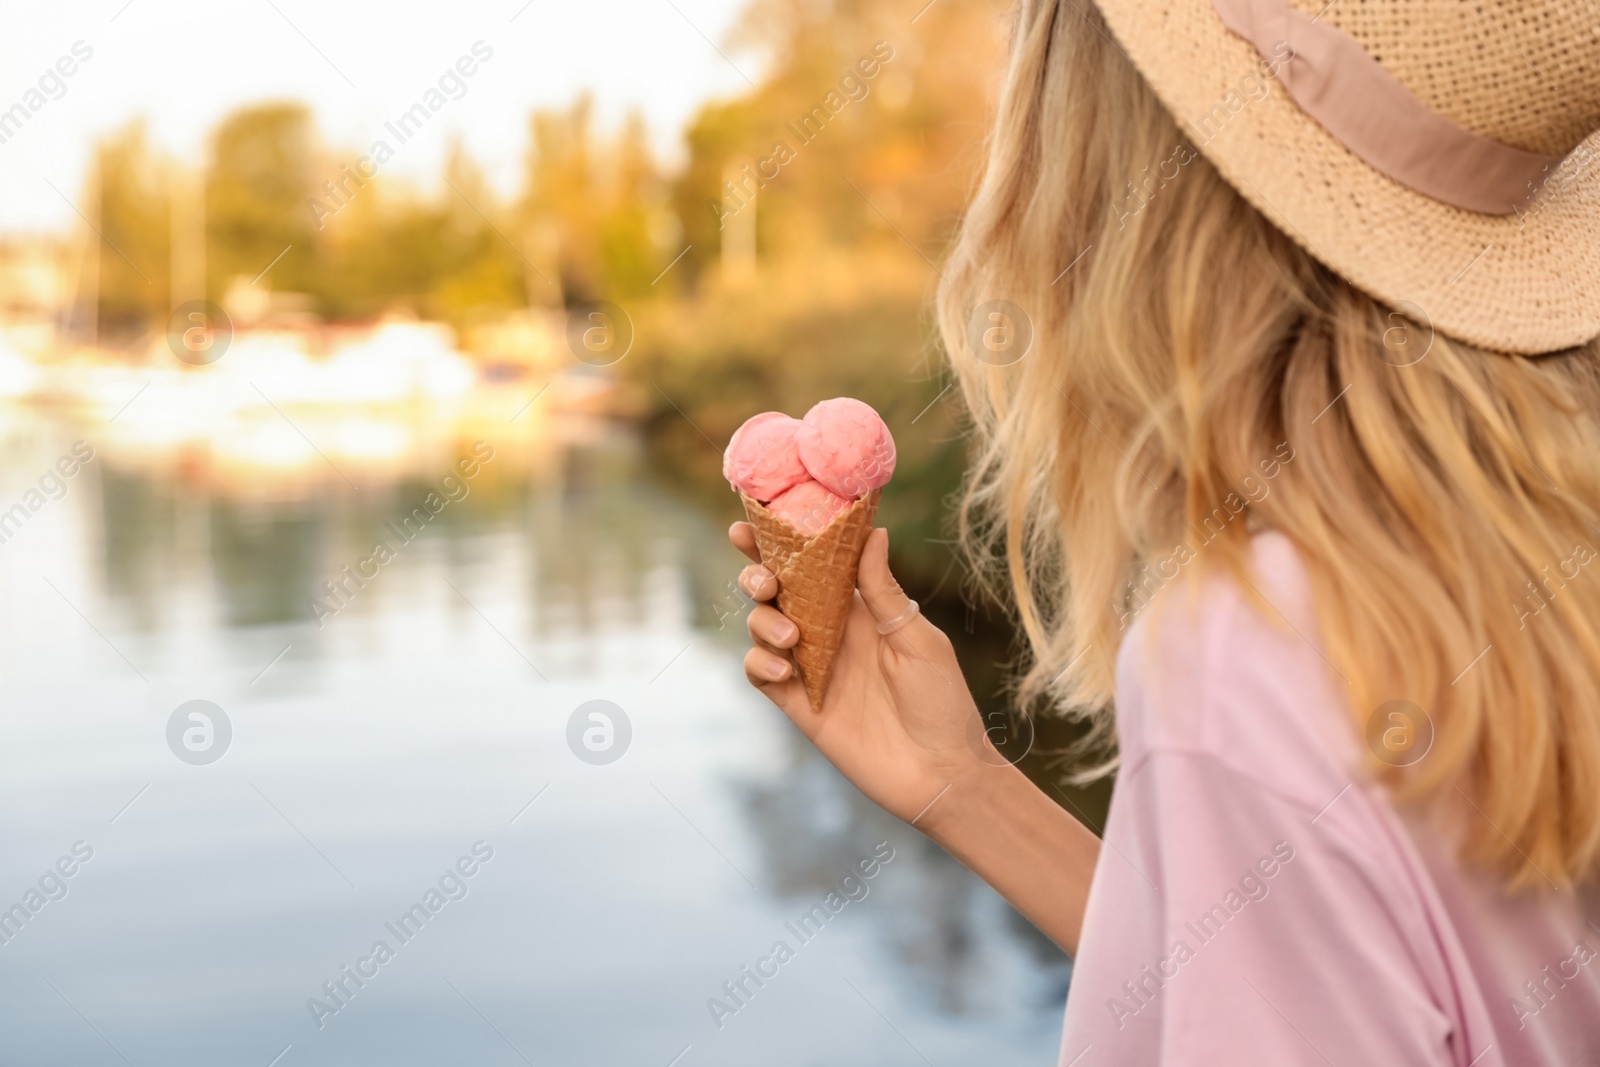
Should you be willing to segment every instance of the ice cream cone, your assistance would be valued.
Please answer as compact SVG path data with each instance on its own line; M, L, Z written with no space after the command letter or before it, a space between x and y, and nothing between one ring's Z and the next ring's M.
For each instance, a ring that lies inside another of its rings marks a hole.
M814 708L821 708L853 599L861 553L870 534L881 490L874 490L854 503L814 536L808 536L747 495L740 493L749 521L753 525L761 562L778 580L777 606L799 629L799 639L794 651L794 663Z

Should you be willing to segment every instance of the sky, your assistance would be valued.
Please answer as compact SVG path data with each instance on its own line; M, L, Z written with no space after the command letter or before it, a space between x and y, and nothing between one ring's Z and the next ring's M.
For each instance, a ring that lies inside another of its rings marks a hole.
M32 0L0 0L0 113L28 100L44 78L43 104L0 148L0 232L63 231L72 225L90 150L96 139L143 115L157 144L182 160L203 161L208 133L224 115L244 104L291 99L311 105L325 143L362 152L464 56L493 50L422 132L397 149L384 171L431 186L453 138L459 136L502 194L515 188L527 149L528 115L536 107L565 106L584 88L594 92L600 125L613 128L631 107L643 111L661 154L671 161L684 124L706 100L736 95L759 77L759 56L730 49L726 41L745 0L465 0L425 3L408 0L89 0L47 4Z

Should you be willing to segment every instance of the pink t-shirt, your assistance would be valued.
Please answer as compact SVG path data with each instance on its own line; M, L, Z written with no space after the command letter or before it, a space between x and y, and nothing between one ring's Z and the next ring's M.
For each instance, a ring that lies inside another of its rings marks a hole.
M1268 532L1254 540L1254 585L1281 615L1267 618L1228 579L1210 579L1195 599L1176 586L1134 624L1123 643L1117 670L1118 729L1122 764L1093 881L1066 1011L1060 1064L1081 1067L1115 1064L1446 1065L1600 1064L1600 895L1593 890L1508 898L1489 879L1461 868L1435 834L1405 818L1360 770L1359 741L1342 703L1343 681L1319 651L1306 576L1288 539Z

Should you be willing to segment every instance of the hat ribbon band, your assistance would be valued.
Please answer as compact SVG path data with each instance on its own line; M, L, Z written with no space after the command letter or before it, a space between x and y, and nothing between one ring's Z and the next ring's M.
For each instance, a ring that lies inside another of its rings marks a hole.
M1394 181L1441 202L1485 215L1509 215L1522 206L1563 158L1523 150L1470 131L1429 107L1342 30L1290 7L1284 0L1211 0L1227 28L1251 43L1264 56L1289 54L1278 67L1278 77L1297 104L1351 152Z

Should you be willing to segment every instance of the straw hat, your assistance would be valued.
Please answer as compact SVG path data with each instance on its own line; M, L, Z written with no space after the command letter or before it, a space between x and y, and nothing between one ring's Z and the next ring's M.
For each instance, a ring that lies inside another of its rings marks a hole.
M1198 148L1245 198L1320 261L1372 296L1456 338L1501 351L1535 354L1576 346L1600 335L1600 28L1600 8L1583 0L1097 0L1118 45L1135 64Z

